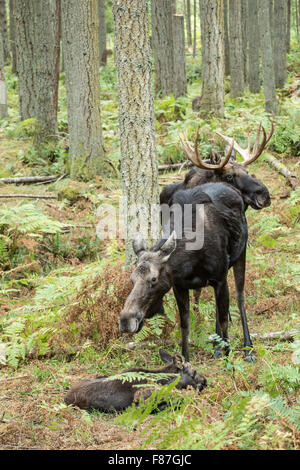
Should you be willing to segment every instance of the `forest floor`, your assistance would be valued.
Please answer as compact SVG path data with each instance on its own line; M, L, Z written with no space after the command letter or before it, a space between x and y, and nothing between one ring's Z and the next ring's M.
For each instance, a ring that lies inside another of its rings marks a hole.
M300 409L299 372L294 343L275 340L253 339L258 361L252 365L244 362L242 348L242 330L234 295L233 273L229 275L232 321L230 328L232 350L228 359L213 360L208 336L214 333L215 319L213 293L210 287L203 292L199 305L191 308L192 329L190 351L190 360L207 379L209 386L197 395L192 390L175 392L182 401L180 409L172 406L161 415L142 415L135 411L120 414L89 413L64 404L64 395L70 386L81 379L101 373L110 374L131 367L159 366L158 346L165 345L171 351L180 351L177 312L172 294L167 295L167 318L159 327L154 323L140 337L120 336L117 330L118 316L130 289L129 274L123 271L124 246L122 241L96 241L96 207L105 202L117 205L120 194L119 181L98 178L91 183L77 183L65 178L49 185L0 185L0 194L56 194L60 199L36 200L1 199L1 208L7 210L5 222L0 210L0 258L2 265L0 275L0 449L137 449L141 448L184 449L194 448L219 449L300 449L299 413ZM299 193L291 188L285 179L262 158L250 167L252 172L269 187L272 205L261 211L248 210L249 244L247 259L246 296L250 332L257 334L295 330L299 324L299 288L296 283L299 236ZM30 141L21 137L13 137L2 130L0 137L1 176L32 174L32 168L42 168L28 165L22 155L29 149ZM283 162L294 174L299 172L298 157L291 155ZM159 176L161 186L184 177L176 172ZM63 231L47 226L43 233L40 228L49 223L41 219L41 214L60 223ZM13 257L14 263L7 259L5 250ZM127 344L136 340L136 347ZM162 136L157 144L164 145Z

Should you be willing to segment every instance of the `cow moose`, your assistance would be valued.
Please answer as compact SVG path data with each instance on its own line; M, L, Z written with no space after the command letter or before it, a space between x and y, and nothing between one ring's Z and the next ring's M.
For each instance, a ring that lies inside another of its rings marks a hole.
M255 160L262 152L273 133L273 125L268 139L263 127L259 126L253 151L250 156L250 137L247 151L243 151L232 139L230 143L230 148L224 160L217 164L208 164L200 159L197 146L199 127L197 131L194 151L186 138L181 138L182 147L185 153L201 170L206 170L204 175L194 168L188 173L183 183L172 185L164 189L161 195L161 203L166 203L170 206L179 205L183 211L186 204L193 205L193 212L195 216L197 205L203 204L205 209L204 228L204 244L200 250L186 250L186 237L176 241L175 231L167 240L164 236L155 246L148 250L140 234L133 243L133 247L138 259L136 268L131 277L133 288L125 303L120 319L119 326L120 331L135 333L141 329L145 318L150 318L157 313L163 313L163 297L172 287L178 305L181 321L182 353L188 361L189 313L189 288L198 291L209 284L214 288L216 303L216 332L223 340L228 341L229 292L227 282L228 270L233 266L237 300L242 322L244 337L245 359L249 362L256 361L247 323L244 292L246 252L248 233L245 211L249 205L257 210L270 205L270 195L265 185L255 178L249 176L244 167ZM244 155L244 162L240 164L233 161L229 162L234 148ZM221 349L215 345L215 358L221 355ZM175 229L176 221L172 216L171 229ZM263 132L263 142L259 145L261 128ZM196 230L194 216L191 229ZM214 182L206 183L205 179Z
M121 378L115 379L104 376L100 376L93 379L86 379L73 386L67 393L65 397L66 404L71 404L87 410L96 409L105 412L120 411L125 409L133 403L138 404L141 397L145 399L149 397L153 391L153 387L140 387L148 382L146 378L139 378L129 382ZM206 378L199 374L196 369L179 354L172 355L164 349L160 349L159 352L162 361L167 365L161 369L151 370L136 368L130 369L124 372L141 372L148 375L155 374L155 380L157 385L165 385L174 381L179 374L179 380L175 387L179 389L184 389L189 386L200 392L207 384ZM164 404L158 404L160 410ZM157 378L160 374L163 378Z

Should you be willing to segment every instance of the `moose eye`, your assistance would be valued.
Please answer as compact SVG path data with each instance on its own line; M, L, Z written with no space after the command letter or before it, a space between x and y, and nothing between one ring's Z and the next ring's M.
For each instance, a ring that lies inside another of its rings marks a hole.
M226 177L226 181L230 182L233 181L233 176L231 175L227 175Z
M155 283L157 279L156 277L153 277L151 281L153 283Z

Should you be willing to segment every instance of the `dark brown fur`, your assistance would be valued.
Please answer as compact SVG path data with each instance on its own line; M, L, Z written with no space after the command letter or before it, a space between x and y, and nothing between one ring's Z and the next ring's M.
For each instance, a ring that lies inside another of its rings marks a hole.
M86 379L73 386L67 393L65 397L65 401L68 405L72 404L86 410L96 409L107 412L124 410L134 402L138 403L141 397L145 399L151 395L153 389L146 387L144 388L136 385L146 384L147 380L141 379L130 382L119 379L109 381L107 376L101 376L94 379ZM130 369L124 372L143 372L149 374L180 374L180 379L175 387L181 389L190 386L200 392L206 385L206 379L195 370L190 363L184 361L183 357L179 354L171 355L165 350L161 349L159 351L162 360L167 364L165 367L155 370L150 370L139 368ZM156 384L163 385L170 383L176 379L176 375L168 379L164 378L157 380Z

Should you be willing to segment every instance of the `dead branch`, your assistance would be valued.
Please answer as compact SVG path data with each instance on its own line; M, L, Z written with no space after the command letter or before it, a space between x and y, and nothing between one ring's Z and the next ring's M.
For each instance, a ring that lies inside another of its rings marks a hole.
M60 177L53 175L50 175L46 176L34 176L24 177L4 178L0 178L0 182L7 184L24 184L45 183L49 183L54 181L58 179Z
M296 329L291 331L283 331L273 332L262 334L251 334L252 337L257 339L266 340L280 339L282 341L288 341L293 340L296 333Z
M171 164L159 165L158 168L159 171L164 171L180 169L183 167L189 168L190 167L194 165L191 162L187 161L178 163L174 164Z
M297 186L297 177L293 174L278 160L273 156L271 155L266 155L265 157L268 163L273 167L281 174L285 177L290 185L294 190Z
M55 195L44 195L26 194L0 194L0 198L22 198L41 199L57 199L59 198Z

